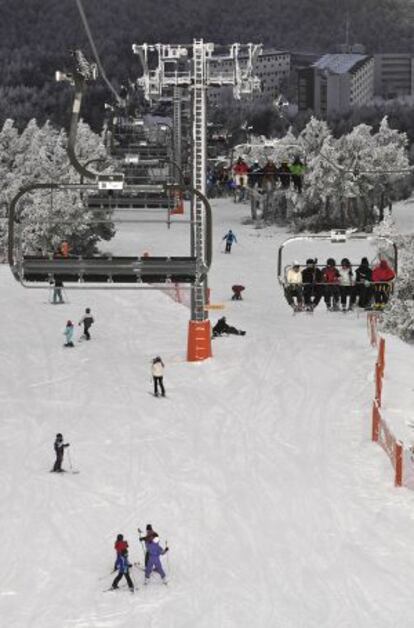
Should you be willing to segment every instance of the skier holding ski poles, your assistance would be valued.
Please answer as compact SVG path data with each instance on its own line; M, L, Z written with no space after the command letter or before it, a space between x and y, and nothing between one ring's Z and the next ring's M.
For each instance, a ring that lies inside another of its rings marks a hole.
M152 542L154 538L158 536L157 532L154 531L151 524L147 524L146 528L146 532L145 536L141 537L140 535L139 539L141 543L144 542L145 544L146 551L145 552L145 566L147 566L149 558L148 546ZM138 528L139 535L143 533L142 532L140 528Z
M64 453L64 449L71 445L68 443L64 443L62 434L58 433L56 436L56 439L54 443L54 450L56 454L56 460L53 467L52 472L63 472L63 469L61 467L63 461Z
M114 545L114 548L116 552L116 560L115 562L113 571L117 571L117 566L118 560L124 550L128 550L128 543L124 538L122 534L118 534Z
M159 537L155 536L148 544L147 548L149 556L148 562L145 569L145 580L144 584L148 584L152 571L156 571L160 576L165 585L167 584L166 575L161 564L160 556L168 552L169 550L168 545L164 550L159 544Z
M117 559L116 564L116 569L118 569L118 574L115 578L112 584L112 589L114 590L118 589L118 585L123 576L124 576L131 592L134 592L134 584L129 574L129 570L132 566L129 562L128 557L128 553L127 549L123 549Z

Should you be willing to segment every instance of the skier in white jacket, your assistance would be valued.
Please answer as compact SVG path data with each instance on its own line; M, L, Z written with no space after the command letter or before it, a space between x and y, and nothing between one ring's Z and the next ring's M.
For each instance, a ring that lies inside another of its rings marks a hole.
M342 308L343 311L346 311L347 307L347 298L349 295L349 304L348 309L352 310L355 302L354 275L350 262L348 258L343 258L341 262L341 266L339 269L340 296Z
M164 364L161 358L158 356L152 360L152 365L151 370L153 379L154 387L154 396L158 396L158 384L161 390L161 394L164 398L165 394L165 389L163 384Z

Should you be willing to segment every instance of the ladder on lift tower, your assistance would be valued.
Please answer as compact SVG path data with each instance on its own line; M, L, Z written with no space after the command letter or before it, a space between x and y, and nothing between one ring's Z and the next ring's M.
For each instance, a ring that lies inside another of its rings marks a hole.
M194 161L193 182L194 188L205 194L205 168L206 158L205 151L206 144L205 140L206 128L206 104L205 100L206 96L205 77L205 46L203 42L195 40L193 48L194 77L193 92L193 123ZM194 203L196 229L195 230L195 239L196 257L203 255L204 248L203 209L202 201L196 197ZM206 319L205 304L205 284L196 282L193 288L194 292L194 319L200 321Z

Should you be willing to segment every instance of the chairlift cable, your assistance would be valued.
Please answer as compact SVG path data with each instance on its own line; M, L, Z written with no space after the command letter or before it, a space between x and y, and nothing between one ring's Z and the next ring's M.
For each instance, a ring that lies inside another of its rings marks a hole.
M112 93L115 97L118 104L123 102L121 98L107 77L107 76L103 67L97 50L94 41L82 4L82 0L76 0L77 7L82 20L83 25L88 38L88 40L95 58L95 60L100 71L103 79Z

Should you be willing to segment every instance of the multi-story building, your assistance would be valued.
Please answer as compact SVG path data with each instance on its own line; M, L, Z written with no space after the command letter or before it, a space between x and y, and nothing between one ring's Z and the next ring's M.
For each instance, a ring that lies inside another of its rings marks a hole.
M326 54L308 68L298 70L298 106L299 110L311 109L318 115L324 118L337 114L342 114L347 112L355 106L360 106L369 102L373 99L374 91L374 59L367 55L352 53L340 53L336 54Z
M414 95L414 58L412 54L406 53L387 53L383 54L374 54L375 66L375 70L374 91L375 95L387 99L396 98L400 96L410 96Z
M263 50L258 57L254 65L255 74L261 81L261 92L256 96L259 97L275 98L280 92L280 86L283 80L288 80L290 71L290 56L289 52L272 49ZM217 87L208 89L208 101L210 105L217 106L225 99L231 88L221 88ZM233 60L229 59L224 59L221 61L213 61L211 64L214 72L215 66L220 67L221 72L233 72ZM240 63L241 69L247 61L247 58L240 56Z

